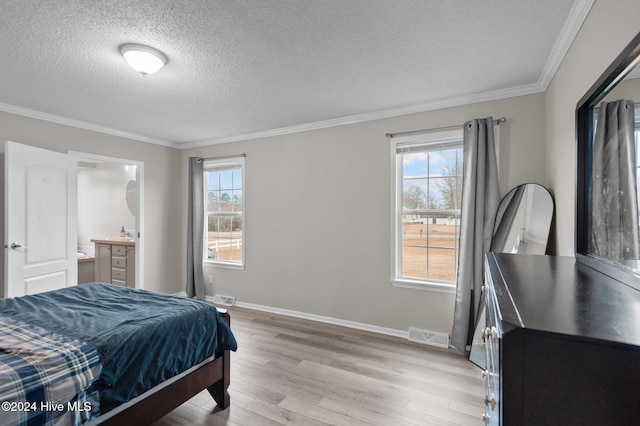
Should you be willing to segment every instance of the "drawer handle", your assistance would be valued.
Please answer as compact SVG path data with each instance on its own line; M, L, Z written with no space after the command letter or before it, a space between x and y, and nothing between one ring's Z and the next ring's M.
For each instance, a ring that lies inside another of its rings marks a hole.
M489 414L485 413L482 416L482 420L486 423L488 423L490 421L491 417L490 418Z
M494 327L488 328L490 327L486 327L484 330L484 335L488 337L489 336L490 336L495 339L496 338L498 337L498 333L496 328Z
M488 395L485 399L485 405L490 405L492 409L495 409L496 404L497 406L497 401L494 394L493 393L489 399Z

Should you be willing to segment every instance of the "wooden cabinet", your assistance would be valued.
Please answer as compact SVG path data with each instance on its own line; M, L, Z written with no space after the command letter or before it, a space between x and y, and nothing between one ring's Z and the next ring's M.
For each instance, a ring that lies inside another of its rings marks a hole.
M129 239L115 239L111 240L92 240L95 244L95 280L99 282L105 282L128 287L135 288L135 242Z
M567 257L561 257L488 253L486 260L486 279L484 293L486 309L485 345L488 369L484 372L487 388L485 423L500 425L637 425L640 418L640 322L640 292Z
M92 257L88 257L84 258L78 258L78 284L88 283L96 281L95 278L95 259Z
M96 241L95 246L95 281L107 283L111 283L111 244L97 243Z

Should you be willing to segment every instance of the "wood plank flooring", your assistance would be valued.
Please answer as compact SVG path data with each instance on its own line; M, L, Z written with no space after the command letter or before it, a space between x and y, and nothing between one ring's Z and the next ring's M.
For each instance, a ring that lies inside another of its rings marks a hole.
M483 426L481 416L484 411L483 381L480 369L455 352L412 343L403 339L305 320L234 307L230 310L232 327L240 348L231 357L231 406L225 411L215 411L215 403L205 390L156 422L154 426L185 425L376 425L387 426L392 425Z

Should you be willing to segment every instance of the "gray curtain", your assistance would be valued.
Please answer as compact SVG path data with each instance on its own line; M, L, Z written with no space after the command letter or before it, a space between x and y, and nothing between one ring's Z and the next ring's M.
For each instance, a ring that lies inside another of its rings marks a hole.
M490 251L495 252L510 252L512 247L508 247L508 238L516 217L524 195L527 189L527 185L519 185L504 198L500 203L506 203L506 206L500 217L498 217L500 211L503 207L503 205L499 203L498 210L498 214L496 215L495 232L492 238L490 246Z
M189 297L195 297L199 299L205 299L205 284L203 268L204 226L204 189L203 160L192 156L189 160L189 184L188 217L187 242L187 279L186 292Z
M592 164L592 184L590 202L590 224L589 253L615 260L636 259L640 258L640 244L638 220L638 204L637 200L634 133L634 106L631 100L619 100L614 102L603 102L600 106L594 140Z
M493 233L496 213L500 199L493 127L493 118L489 117L484 119L475 119L464 124L464 141L463 184L461 212L460 247L453 329L450 343L461 352L465 352L466 348L471 342L475 321L479 306L483 276L484 254L489 251Z

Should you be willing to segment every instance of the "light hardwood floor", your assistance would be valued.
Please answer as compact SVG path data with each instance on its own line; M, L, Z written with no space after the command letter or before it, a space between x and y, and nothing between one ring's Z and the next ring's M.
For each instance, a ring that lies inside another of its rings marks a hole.
M457 353L408 342L403 339L305 320L234 307L230 309L231 325L240 347L231 357L231 405L226 411L216 411L213 399L204 391L156 422L154 426L185 425L383 425L444 425L483 426L481 416L484 411L482 371Z

